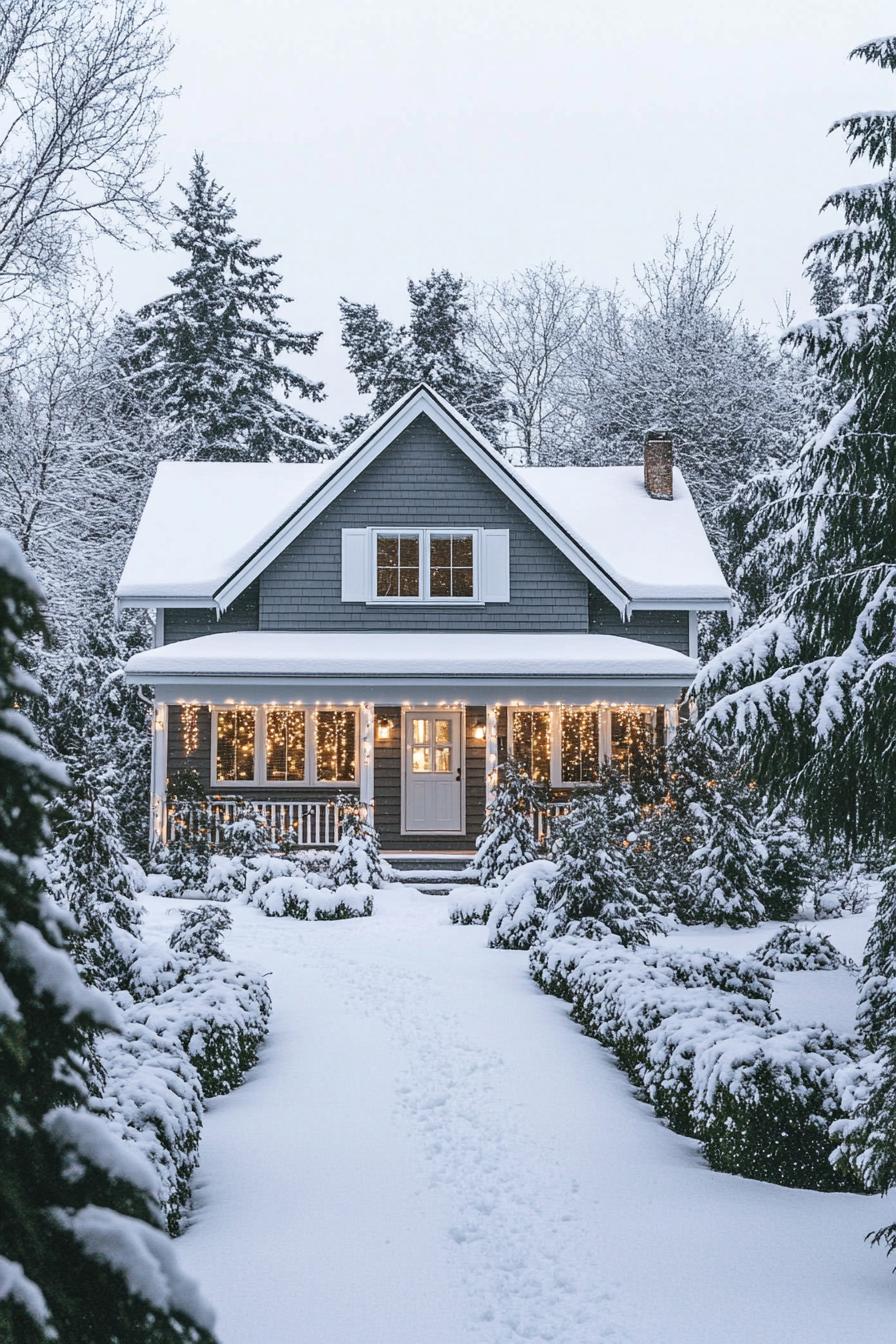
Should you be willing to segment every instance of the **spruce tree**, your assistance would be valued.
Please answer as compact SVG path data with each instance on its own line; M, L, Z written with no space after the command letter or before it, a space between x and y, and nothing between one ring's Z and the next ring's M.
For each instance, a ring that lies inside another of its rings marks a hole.
M209 172L202 154L195 154L183 202L173 206L179 226L171 237L174 246L188 253L188 263L170 278L174 291L140 309L134 325L131 363L134 380L150 394L154 404L170 423L173 437L167 455L194 460L264 461L274 457L289 461L315 460L321 456L324 431L314 419L284 399L291 396L316 402L323 398L322 384L310 381L282 361L283 357L313 355L321 333L294 332L278 312L289 300L280 291L281 277L274 268L280 257L258 255L258 239L244 239L233 226L237 210Z
M886 842L896 834L896 686L892 673L896 642L896 170L893 113L873 112L847 116L836 124L847 140L850 161L866 159L883 177L833 192L824 205L840 212L843 221L809 249L810 262L826 262L851 301L790 331L790 345L807 355L842 400L822 432L811 436L783 482L764 544L764 562L774 579L766 607L737 641L708 664L696 683L703 697L716 700L707 714L740 744L762 786L778 796L787 792L803 797L806 822L826 839L842 834L850 844ZM896 71L896 37L860 45L851 55L889 71Z
M759 823L757 834L766 856L763 872L765 914L769 919L789 921L797 916L819 866L813 863L812 852L805 825L799 817L788 811L783 804L769 810L765 799L766 811Z
M603 794L587 792L574 796L569 812L560 825L554 848L558 871L551 891L545 928L553 937L569 931L592 937L616 935L627 945L646 944L651 935L666 927L662 915L638 883L633 866L627 859L623 845L613 833L608 800Z
M361 394L372 394L371 411L374 417L383 413L397 400L419 383L425 382L458 409L491 441L496 441L505 415L501 377L483 368L472 355L469 342L473 321L464 280L444 270L434 271L419 281L408 280L408 291L411 310L409 324L396 326L380 315L376 306L341 299L342 341L349 354L348 364ZM363 421L355 415L343 423L342 440L363 428Z
M546 790L511 758L498 766L498 781L486 812L482 834L476 839L476 854L470 866L481 886L496 886L512 870L539 857L533 822L546 800Z
M153 1177L139 1152L110 1134L103 1121L84 1110L89 1084L87 1060L92 1034L115 1025L116 1013L108 997L81 981L65 945L73 923L50 899L41 881L38 855L47 839L46 807L66 781L63 770L42 755L24 707L40 690L22 664L22 641L34 639L41 631L40 598L33 578L10 534L0 531L0 1073L3 1079L0 1125L0 1339L18 1344L164 1344L211 1344L210 1317L192 1285L178 1272L167 1236L150 1224Z

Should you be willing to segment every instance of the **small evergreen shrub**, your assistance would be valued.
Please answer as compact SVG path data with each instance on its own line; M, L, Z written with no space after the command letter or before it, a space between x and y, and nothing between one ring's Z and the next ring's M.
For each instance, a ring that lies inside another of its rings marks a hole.
M450 913L449 919L452 924L466 926L487 924L492 911L492 901L490 896L486 896L481 889L473 888L457 887L450 893L456 902Z
M206 899L221 902L225 902L240 898L245 890L248 864L240 857L219 853L211 856L208 867L208 873L203 889L203 894Z
M476 839L476 853L470 867L482 887L496 886L509 872L539 857L533 826L533 818L548 798L545 788L509 758L498 769L498 782L486 812L482 834Z
M266 824L261 813L250 804L239 799L232 819L225 823L222 829L221 852L226 856L246 863L269 849L269 840Z
M864 866L860 863L850 863L834 867L814 886L809 898L809 908L813 919L840 918L848 914L861 913L867 906L869 900L867 877Z
M329 876L336 887L352 886L383 887L385 879L378 834L368 819L367 808L352 797L343 795L338 799L341 821L339 840L328 864Z
M759 961L773 970L798 971L832 970L845 966L853 968L853 963L843 956L827 936L819 930L802 928L792 924L783 926L764 944L754 954Z
M523 865L507 874L495 890L493 903L489 908L487 936L489 947L523 950L530 948L542 926L552 890L557 876L557 864L549 860L539 859Z
M210 960L229 961L223 945L223 936L232 926L232 917L229 911L215 906L200 905L182 912L180 922L169 938L169 945L174 952L180 954L194 967Z
M816 869L805 825L799 817L789 812L782 805L767 812L760 824L758 834L765 851L763 904L767 918L773 920L791 920L796 916L807 897Z
M373 915L374 888L360 884L352 886L329 887L314 885L298 870L288 874L274 877L254 887L247 897L250 903L258 907L265 914L272 917L289 917L301 920L333 920Z

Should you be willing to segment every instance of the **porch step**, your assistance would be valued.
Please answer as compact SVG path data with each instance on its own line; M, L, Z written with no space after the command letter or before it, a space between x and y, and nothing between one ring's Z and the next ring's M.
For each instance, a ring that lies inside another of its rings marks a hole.
M427 892L444 893L459 885L476 885L476 875L467 871L467 865L474 855L470 853L403 853L384 854L395 875L393 880L400 884L410 885Z

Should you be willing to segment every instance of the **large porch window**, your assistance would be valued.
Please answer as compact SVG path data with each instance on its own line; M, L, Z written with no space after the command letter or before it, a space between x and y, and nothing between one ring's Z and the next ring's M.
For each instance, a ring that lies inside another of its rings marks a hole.
M324 784L356 784L358 780L358 709L309 709L291 706L242 707L236 708L220 707L213 710L213 772L212 785L241 784L269 787Z
M656 710L652 707L634 706L610 710L587 707L553 706L510 710L510 754L535 779L559 788L593 784L598 780L601 763L612 759L624 769L628 766L633 730L656 735Z

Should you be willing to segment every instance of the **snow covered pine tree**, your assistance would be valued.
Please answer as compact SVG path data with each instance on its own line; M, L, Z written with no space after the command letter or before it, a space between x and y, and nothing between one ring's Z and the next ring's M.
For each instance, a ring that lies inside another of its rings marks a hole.
M832 192L824 206L840 211L843 223L812 246L809 259L826 263L852 300L789 332L789 341L808 354L845 400L824 429L808 441L786 478L766 546L766 560L775 578L765 610L734 644L704 667L697 684L703 695L717 697L708 716L744 745L762 782L779 793L787 789L804 797L809 824L827 839L845 838L848 843L891 843L896 835L896 684L892 673L896 648L896 214L896 113L876 111L846 116L836 123L846 139L850 161L865 159L885 176ZM890 1011L884 1047L889 1065L871 1107L880 1117L872 1138L873 1158L892 1184L896 1173L886 1154L896 1146L896 1106L885 1101L896 1077L896 1025ZM880 976L896 939L896 901L883 899L878 910L865 970ZM888 71L896 72L896 36L859 45L850 55ZM896 1250L896 1224L879 1235Z
M87 1055L92 1034L116 1025L118 1015L110 999L81 981L65 946L73 921L49 900L36 861L46 838L46 805L65 783L64 772L40 753L33 728L19 706L21 701L40 692L21 664L21 642L40 631L40 594L13 538L0 531L0 1067L3 1079L3 1106L0 1115L0 1338L13 1344L186 1344L212 1344L211 1314L178 1268L168 1237L151 1224L150 1197L154 1177L143 1156L84 1109L88 1083Z
M143 385L172 424L173 442L167 455L196 460L264 461L274 456L287 461L317 460L322 454L323 429L315 420L277 396L277 390L316 402L323 399L322 384L310 381L279 360L283 355L313 355L321 333L297 333L277 313L288 300L279 290L281 278L273 268L279 258L257 256L258 239L244 239L234 230L235 207L209 173L202 155L196 153L185 191L186 203L173 207L180 226L172 236L173 245L189 253L189 263L170 278L175 291L141 308L134 322L132 368L139 385Z
M533 817L545 799L544 788L512 760L508 760L498 767L499 780L486 812L482 834L476 839L476 854L470 866L481 886L496 886L512 870L537 858L538 852L533 826Z

